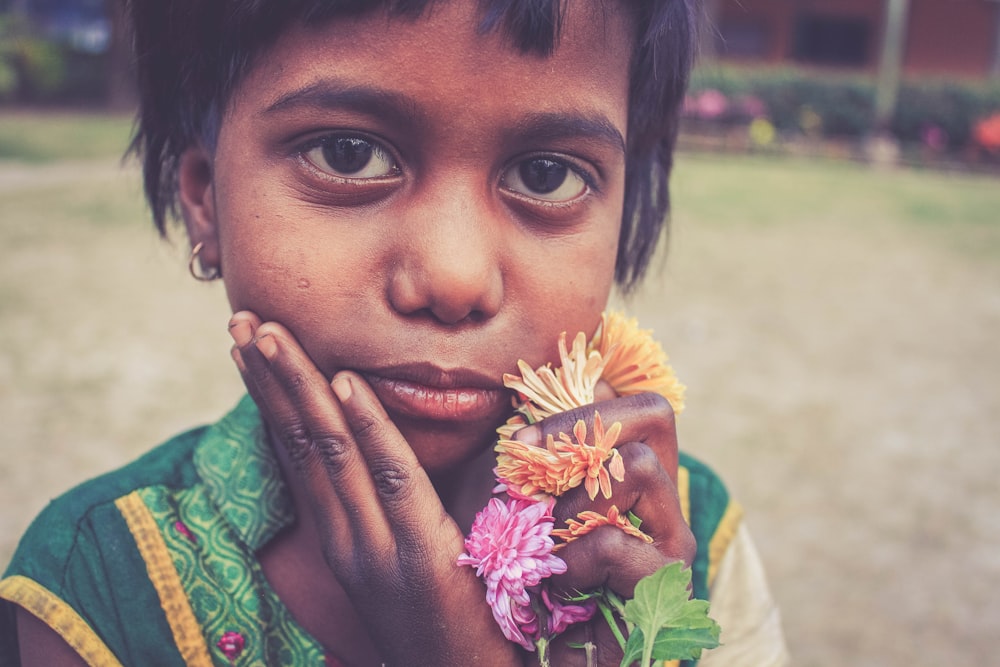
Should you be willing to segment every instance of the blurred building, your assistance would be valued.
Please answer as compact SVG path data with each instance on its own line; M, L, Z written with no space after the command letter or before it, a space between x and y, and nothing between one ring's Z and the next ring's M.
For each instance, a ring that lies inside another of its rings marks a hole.
M36 30L42 35L83 53L97 54L106 52L109 47L111 34L111 23L107 14L105 0L0 0L0 11L14 12L28 18Z
M751 64L791 64L871 71L878 69L889 0L709 0L715 31L706 47L722 60ZM965 78L1000 77L1000 0L909 0L903 30L902 67L905 74L957 76Z

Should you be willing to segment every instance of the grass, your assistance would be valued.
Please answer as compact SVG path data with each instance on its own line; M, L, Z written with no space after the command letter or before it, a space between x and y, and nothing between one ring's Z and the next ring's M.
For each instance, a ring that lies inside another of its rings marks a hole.
M119 114L91 114L8 112L0 112L0 160L14 160L33 163L43 163L64 160L77 160L107 158L115 158L122 155L130 137L132 126L132 116Z
M969 255L991 258L1000 257L1000 183L995 176L936 172L907 169L880 170L853 163L803 159L727 156L687 153L679 155L673 190L678 223L689 219L718 226L754 226L766 228L784 225L891 228L926 237L930 241Z

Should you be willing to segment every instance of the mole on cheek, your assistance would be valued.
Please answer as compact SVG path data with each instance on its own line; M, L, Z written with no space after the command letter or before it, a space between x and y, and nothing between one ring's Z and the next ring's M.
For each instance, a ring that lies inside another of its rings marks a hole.
M297 285L299 289L309 289L311 285L310 281L306 278L299 278Z

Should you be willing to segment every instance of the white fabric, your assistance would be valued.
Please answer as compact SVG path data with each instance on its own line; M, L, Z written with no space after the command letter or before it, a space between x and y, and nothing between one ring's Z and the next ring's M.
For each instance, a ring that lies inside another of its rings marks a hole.
M721 561L710 591L710 614L722 628L721 645L717 648L703 653L698 667L785 667L790 661L781 624L780 613L769 589L761 561L745 524L741 522L734 537Z

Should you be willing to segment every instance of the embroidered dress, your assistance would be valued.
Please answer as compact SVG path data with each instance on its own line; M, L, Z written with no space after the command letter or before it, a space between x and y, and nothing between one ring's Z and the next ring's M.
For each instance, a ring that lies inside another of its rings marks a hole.
M294 519L291 501L253 401L247 397L220 422L179 435L127 467L83 484L50 504L26 532L0 584L0 665L19 665L14 615L17 604L37 616L65 639L92 666L323 665L338 664L295 620L268 584L255 554ZM679 486L684 512L699 543L693 570L695 595L706 597L740 523L740 507L731 501L722 484L708 468L682 453Z

